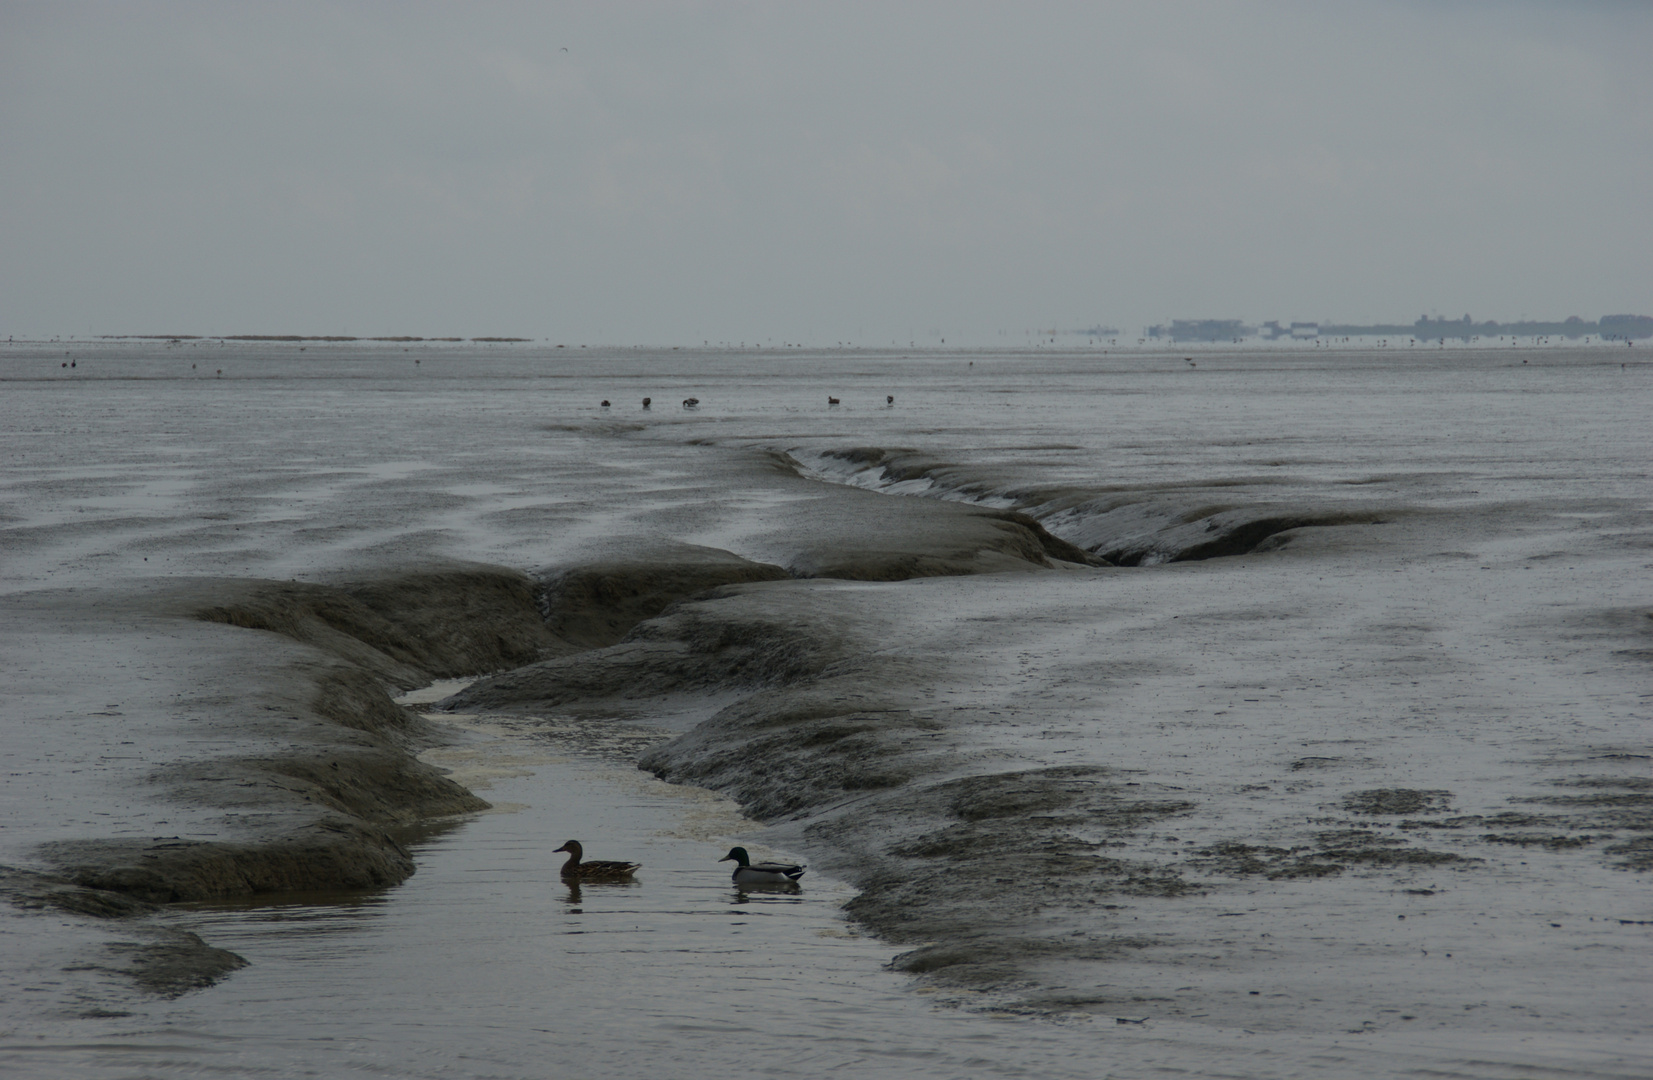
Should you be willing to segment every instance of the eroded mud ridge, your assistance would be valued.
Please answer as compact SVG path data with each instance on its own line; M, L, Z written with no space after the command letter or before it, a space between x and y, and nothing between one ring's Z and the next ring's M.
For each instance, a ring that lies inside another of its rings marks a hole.
M1066 550L1056 557L1102 565L1136 566L1217 558L1284 546L1296 530L1356 524L1380 524L1411 509L1352 498L1331 498L1320 492L1308 506L1303 491L1296 500L1259 498L1242 490L1258 482L1242 478L1189 482L1182 484L1036 485L978 467L943 461L914 450L859 447L794 453L788 456L801 473L873 490L994 506L1035 527ZM1270 479L1259 486L1274 487Z
M37 848L50 872L10 869L0 876L0 889L19 907L138 921L161 905L288 893L331 893L391 886L415 872L413 860L398 838L401 830L428 820L485 808L488 804L413 755L443 739L418 714L395 703L390 694L446 677L504 668L576 648L547 629L537 610L539 584L520 572L468 567L424 571L335 585L243 581L193 584L127 602L150 618L196 620L276 635L282 640L249 646L286 661L274 682L240 687L206 723L227 733L229 746L278 741L279 752L223 755L160 765L146 779L175 804L221 815L192 836L64 839ZM199 987L241 965L240 960L188 934L151 927L133 930L142 940L110 946L109 969L128 974L144 989L168 995Z

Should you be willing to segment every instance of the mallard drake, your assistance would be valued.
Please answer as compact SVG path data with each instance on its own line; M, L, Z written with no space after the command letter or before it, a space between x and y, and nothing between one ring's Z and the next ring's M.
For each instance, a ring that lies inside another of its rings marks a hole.
M554 851L569 853L570 857L562 867L560 873L563 878L577 882L630 880L634 872L640 867L640 863L617 861L601 861L583 862L583 847L578 841L570 840Z
M745 848L736 846L721 861L735 860L738 864L732 872L732 881L738 885L760 885L793 884L805 873L805 866L767 861L753 864Z

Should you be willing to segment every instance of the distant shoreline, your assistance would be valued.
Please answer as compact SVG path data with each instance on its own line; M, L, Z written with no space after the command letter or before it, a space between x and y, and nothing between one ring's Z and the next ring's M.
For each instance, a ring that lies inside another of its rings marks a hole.
M519 343L532 342L533 338L515 337L439 337L395 336L363 337L340 335L250 335L134 334L116 335L97 335L100 340L164 340L171 341L194 340L295 342L300 341L341 342L367 341L372 342L442 342Z
M1283 327L1277 320L1250 327L1237 319L1172 320L1169 324L1150 326L1143 332L1146 339L1168 339L1175 342L1241 340L1255 337L1265 340L1314 340L1357 337L1404 338L1422 340L1559 337L1573 339L1598 336L1603 340L1628 340L1653 337L1653 316L1618 314L1588 322L1576 316L1554 321L1525 320L1502 324L1492 320L1475 322L1468 315L1456 320L1423 316L1411 324L1349 324L1294 322Z

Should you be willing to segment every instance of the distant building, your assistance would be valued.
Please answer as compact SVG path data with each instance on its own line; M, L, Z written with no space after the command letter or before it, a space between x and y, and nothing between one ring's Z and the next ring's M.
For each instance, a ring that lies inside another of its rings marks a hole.
M1173 320L1169 326L1157 325L1146 328L1145 336L1152 338L1167 337L1176 342L1195 341L1217 341L1241 339L1255 335L1255 328L1245 326L1241 319L1225 320L1206 319L1202 320Z
M1310 322L1293 322L1283 327L1279 321L1270 321L1262 324L1258 329L1258 336L1268 340L1277 340L1281 338L1300 339L1313 339L1319 336L1319 324Z
M1501 338L1576 339L1596 335L1609 340L1653 339L1653 315L1606 315L1594 323L1574 315L1560 321L1523 320L1505 324L1490 320L1477 322L1468 314L1459 319L1433 318L1425 314L1411 324L1372 324L1354 325L1267 321L1256 327L1245 326L1241 320L1172 320L1169 324L1146 327L1144 337L1179 342L1215 342L1240 340L1255 336L1268 340L1312 340L1337 337L1382 337L1414 342L1455 340L1470 341Z
M1597 325L1602 337L1617 339L1643 339L1653 337L1653 317L1642 315L1609 315L1601 317Z

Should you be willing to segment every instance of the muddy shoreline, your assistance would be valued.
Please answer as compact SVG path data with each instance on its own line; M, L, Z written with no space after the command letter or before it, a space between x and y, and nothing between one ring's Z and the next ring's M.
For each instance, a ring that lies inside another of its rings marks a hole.
M1356 788L1293 845L1257 838L1219 840L1166 859L1127 850L1201 810L1200 795L1105 764L1028 767L971 743L980 710L939 707L937 689L960 677L943 656L922 647L889 647L899 623L868 609L861 585L987 574L1104 575L1123 573L1016 512L842 491L883 526L872 543L817 533L785 568L686 546L529 574L499 568L454 565L326 583L216 581L171 588L128 603L152 615L281 637L294 657L279 721L290 741L285 752L168 764L149 775L170 800L240 814L234 838L58 839L35 849L46 870L8 869L3 887L14 905L138 921L162 904L391 887L416 870L395 832L412 824L483 809L488 804L415 758L444 736L391 695L440 679L483 676L439 708L461 712L641 719L666 698L736 696L694 729L643 752L638 765L661 778L726 793L760 822L785 824L820 862L862 890L847 913L892 943L913 946L896 965L940 987L998 993L1008 1008L1083 1011L1086 996L1050 992L1038 971L1054 961L1106 964L1153 945L1105 913L1212 892L1213 881L1310 882L1351 873L1475 873L1489 850L1592 848L1613 866L1646 870L1653 817L1633 776L1580 780L1589 791L1540 797L1550 812L1453 813L1453 792ZM240 964L205 941L174 937L135 949L131 973L144 990L173 994L208 984ZM1163 530L1186 542L1181 562L1227 548L1173 520ZM1224 509L1232 532L1263 540L1253 518ZM1305 757L1291 768L1312 771L1337 760ZM1442 835L1458 841L1449 852L1428 845ZM1104 932L1071 932L1075 918Z
M744 627L712 649L682 650L667 633L633 633L684 599L748 582L791 581L799 571L750 562L725 552L678 547L655 560L591 563L532 576L500 568L454 565L322 583L217 580L151 589L123 599L97 601L127 617L191 620L281 637L292 659L281 685L257 687L254 700L276 692L280 705L233 701L218 721L249 735L243 723L248 712L280 712L257 726L278 726L289 746L276 756L234 755L160 765L146 777L169 801L234 817L234 838L210 840L190 836L56 839L33 849L41 868L7 867L0 888L16 907L140 921L165 904L223 901L288 893L325 893L390 887L416 870L396 831L418 823L487 808L488 804L416 758L446 736L391 695L442 679L501 672L504 684L540 676L548 664L598 696L616 668L632 694L761 685L809 668L809 646L798 635L775 637L775 625ZM919 570L955 574L1017 560L1048 566L1047 549L1081 558L1034 524L1000 512L949 514L966 525L948 548L921 551L912 541L861 554L853 568L818 549L816 564L871 580L897 580ZM164 935L156 960L131 967L140 988L167 993L203 986L240 965L203 941ZM583 695L577 685L561 697L572 704Z
M1185 375L1063 368L1043 396L1022 399L1028 359L974 365L967 388L939 362L923 369L946 398L920 412L813 417L787 411L779 383L737 416L702 389L703 412L620 424L522 394L543 372L525 360L468 406L396 379L341 394L294 377L251 392L154 384L102 420L65 395L54 422L77 432L16 487L0 636L14 664L3 888L15 919L57 928L16 970L95 973L86 995L55 973L57 1017L119 1012L120 994L185 995L236 969L192 904L371 893L407 879L417 830L459 826L484 804L418 756L456 734L394 704L397 692L441 678L484 676L444 707L530 739L597 736L635 752L643 727L674 734L640 755L651 774L727 794L763 824L763 843L859 890L846 913L895 947L917 990L965 1008L1185 1025L1193 1033L1563 1034L1601 1048L1635 1025L1648 941L1640 888L1649 846L1644 666L1653 624L1639 576L1650 520L1638 498L1636 454L1604 437L1636 411L1613 370L1448 371L1441 404L1389 371L1345 401L1343 371L1200 373L1221 383L1204 392ZM318 455L315 432L349 400L349 436ZM178 436L178 394L213 395ZM742 368L722 372L726 395L747 392ZM1328 412L1295 413L1303 385ZM1093 437L1092 417L1106 414L1121 434ZM1007 392L981 407L981 377Z

